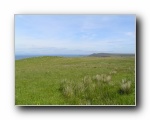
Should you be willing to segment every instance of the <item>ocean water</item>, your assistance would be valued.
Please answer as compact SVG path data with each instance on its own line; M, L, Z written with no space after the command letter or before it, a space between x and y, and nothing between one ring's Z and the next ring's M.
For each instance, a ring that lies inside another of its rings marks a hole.
M54 56L67 57L78 57L87 56L85 55L15 55L15 60L18 60L22 59L35 57L46 56Z
M15 55L15 60L18 60L28 58L37 57L39 56L31 55Z

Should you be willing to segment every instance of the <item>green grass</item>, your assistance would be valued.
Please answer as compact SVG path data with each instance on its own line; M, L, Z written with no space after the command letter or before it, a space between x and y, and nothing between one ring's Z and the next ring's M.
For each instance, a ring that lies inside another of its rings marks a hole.
M21 60L15 60L15 69L16 73L15 78L15 104L18 105L135 105L135 57L82 57L76 58L54 57L39 57L35 58L29 58Z

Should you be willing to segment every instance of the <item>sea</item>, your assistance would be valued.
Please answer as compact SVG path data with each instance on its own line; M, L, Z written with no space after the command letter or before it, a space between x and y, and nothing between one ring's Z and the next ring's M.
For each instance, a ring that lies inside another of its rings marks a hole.
M15 60L19 60L22 59L35 57L48 56L54 56L67 57L83 57L87 55L74 55L68 54L70 55L15 55Z

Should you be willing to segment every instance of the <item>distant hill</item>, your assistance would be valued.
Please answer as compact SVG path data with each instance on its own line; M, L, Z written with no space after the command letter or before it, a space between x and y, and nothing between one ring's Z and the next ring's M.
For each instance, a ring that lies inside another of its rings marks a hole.
M99 57L107 57L116 56L127 57L131 57L136 55L134 54L130 54L116 53L94 53L88 56Z

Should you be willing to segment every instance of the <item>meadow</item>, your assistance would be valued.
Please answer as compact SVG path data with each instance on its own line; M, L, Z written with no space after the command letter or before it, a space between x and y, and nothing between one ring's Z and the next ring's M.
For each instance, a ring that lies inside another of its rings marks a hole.
M135 74L135 57L74 57L76 58L70 57L54 57L47 56L43 57L28 58L24 59L15 61L15 105L136 105Z

